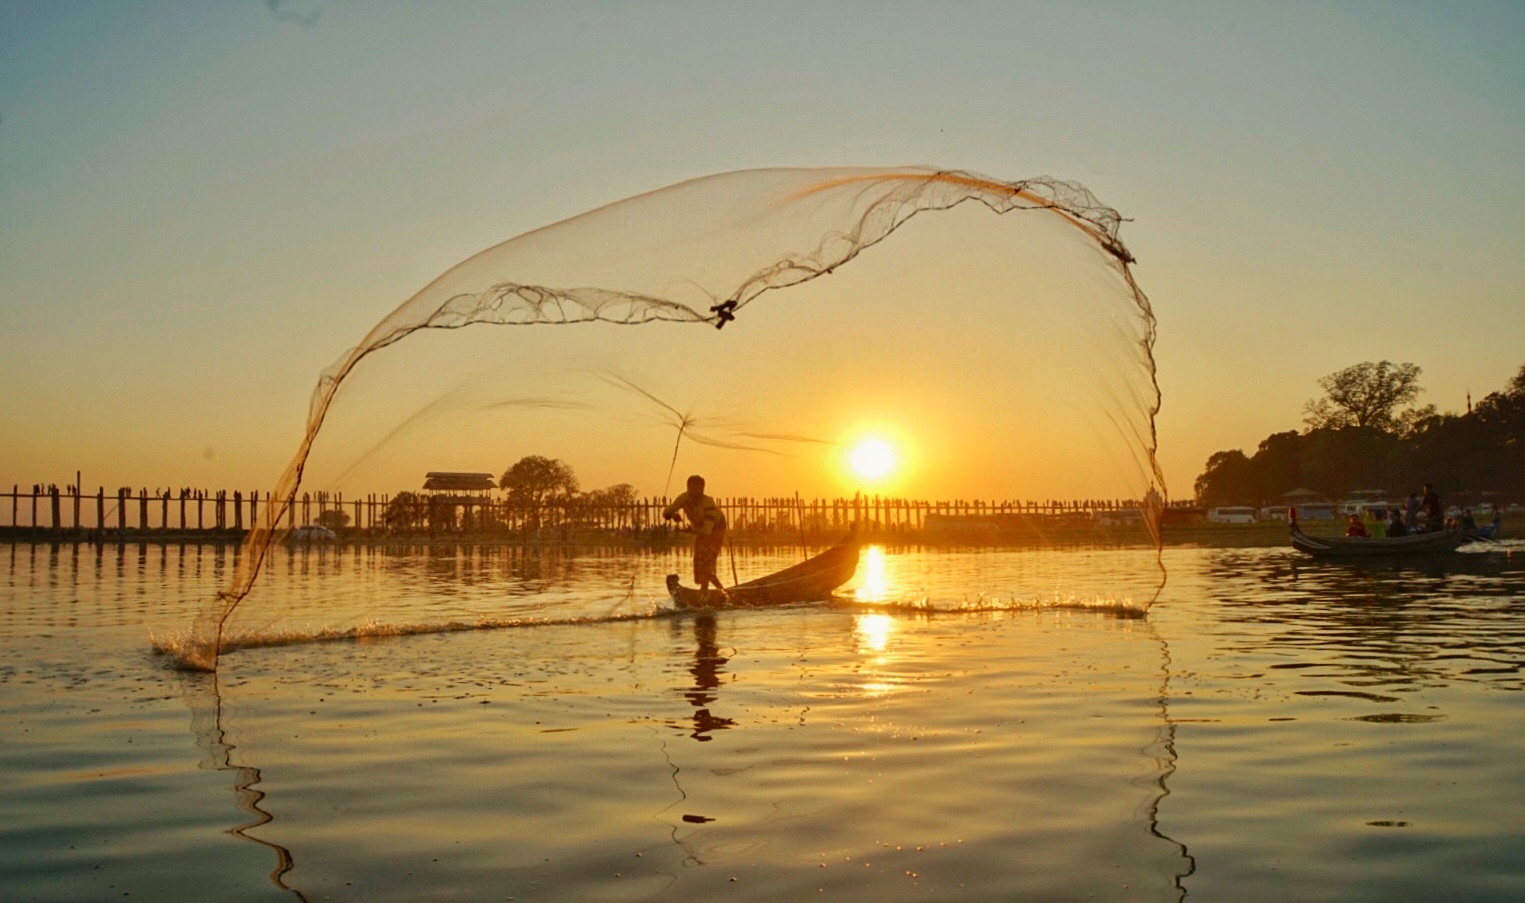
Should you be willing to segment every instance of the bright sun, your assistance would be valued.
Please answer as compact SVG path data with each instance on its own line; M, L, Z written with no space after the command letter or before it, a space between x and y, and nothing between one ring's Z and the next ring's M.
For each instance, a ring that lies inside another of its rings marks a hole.
M869 480L878 480L888 475L894 468L896 460L894 451L888 443L880 439L870 438L862 441L851 451L850 463L853 470L859 477Z

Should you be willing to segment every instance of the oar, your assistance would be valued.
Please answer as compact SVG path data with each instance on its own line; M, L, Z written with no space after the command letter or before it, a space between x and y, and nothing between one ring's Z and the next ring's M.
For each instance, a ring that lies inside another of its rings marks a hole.
M733 586L739 585L739 578L737 575L737 570L734 553L734 546L730 531L728 528L727 533L726 541L733 572Z

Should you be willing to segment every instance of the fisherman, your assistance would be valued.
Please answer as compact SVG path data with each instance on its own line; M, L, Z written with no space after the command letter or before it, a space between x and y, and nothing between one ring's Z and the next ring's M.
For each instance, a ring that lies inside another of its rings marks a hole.
M725 516L713 499L705 494L705 481L702 476L694 475L687 479L687 491L675 498L663 512L664 520L678 520L680 511L687 519L687 529L695 533L694 558L694 579L701 591L712 586L724 592L725 587L717 575L716 568L727 525Z

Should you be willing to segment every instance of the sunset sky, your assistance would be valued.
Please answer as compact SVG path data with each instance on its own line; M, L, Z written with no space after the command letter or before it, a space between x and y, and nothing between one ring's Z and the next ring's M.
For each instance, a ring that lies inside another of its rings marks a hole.
M1295 428L1320 376L1361 360L1411 361L1423 367L1424 402L1452 412L1504 385L1525 361L1525 257L1525 7L1515 3L1215 4L574 4L289 2L108 3L0 2L0 485L72 481L78 468L86 486L271 486L298 442L317 374L426 282L485 247L609 202L706 174L749 168L932 164L1013 180L1042 174L1080 182L1131 220L1122 230L1159 321L1160 458L1173 497L1184 497L1212 451L1253 446L1270 431ZM979 441L978 429L914 419L916 384L884 377L876 404L839 416L843 463L853 442L876 429L915 457L917 435L941 428L961 445ZM627 472L596 454L561 453L592 486L625 480L659 493L670 439L653 440ZM909 308L893 308L931 366L952 372L968 361ZM561 450L527 446L437 466L499 471L519 455ZM910 494L956 493L967 483L934 480L924 459L920 478L894 487ZM803 491L840 491L849 483L799 479ZM1112 495L1067 479L1055 493ZM764 329L785 307L727 329ZM989 494L1042 490L994 481ZM779 489L745 486L738 469L726 493Z

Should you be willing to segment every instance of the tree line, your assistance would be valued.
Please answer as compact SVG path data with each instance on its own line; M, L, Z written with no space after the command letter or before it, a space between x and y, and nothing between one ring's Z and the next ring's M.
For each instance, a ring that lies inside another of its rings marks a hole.
M1454 496L1495 492L1501 501L1525 501L1525 365L1502 390L1490 393L1464 414L1438 413L1433 405L1417 406L1421 368L1411 363L1394 364L1386 360L1353 365L1317 380L1324 393L1305 404L1304 429L1272 433L1260 442L1253 455L1237 449L1211 454L1193 489L1200 505L1280 504L1286 492L1303 487L1335 500L1359 489L1382 489L1393 495L1405 494L1427 480Z
M498 481L498 488L506 490L508 506L523 512L525 529L540 528L543 513L553 507L563 508L575 504L591 508L609 508L633 505L638 497L636 488L627 482L584 492L572 467L561 460L531 454L522 458L503 473ZM440 504L439 498L404 490L390 500L384 516L388 526L399 529L413 528L430 521L430 507Z

